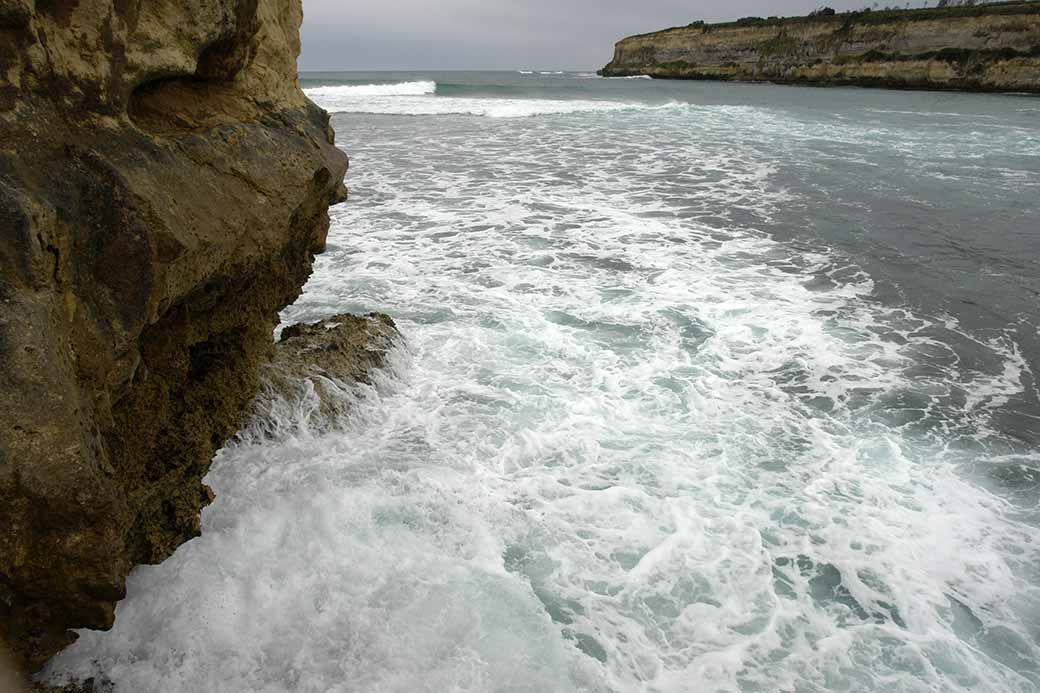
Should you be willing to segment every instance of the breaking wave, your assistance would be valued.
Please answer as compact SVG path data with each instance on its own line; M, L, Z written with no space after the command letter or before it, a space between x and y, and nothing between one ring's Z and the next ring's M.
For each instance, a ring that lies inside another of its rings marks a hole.
M333 101L341 99L355 99L360 97L383 96L413 96L434 94L437 89L437 83L433 81L411 81L387 84L332 85L305 89L305 93L314 101L325 100Z
M406 335L383 374L342 394L350 413L339 431L313 425L305 410L272 406L269 418L283 435L244 437L219 453L206 480L217 496L202 518L202 534L161 565L135 569L111 632L88 632L48 665L50 678L99 676L123 691L631 691L1036 691L1040 685L1040 548L1036 499L1040 453L1025 439L1036 413L1031 351L1010 332L976 333L951 316L877 298L883 279L826 243L783 242L769 233L830 219L877 234L883 209L853 207L844 185L871 186L892 200L893 160L919 175L906 192L941 203L928 172L964 171L965 192L1004 206L1035 203L991 173L1019 160L987 158L987 152L1037 152L1019 130L989 126L985 139L890 113L822 120L813 112L736 105L686 106L653 112L649 104L610 119L596 113L548 121L336 117L337 131L353 157L351 204L332 209L329 247L285 322L309 321L343 310L389 312ZM510 116L636 107L610 102L340 93L345 109Z
M321 87L304 91L317 104L330 112L381 115L431 116L444 115L468 115L498 118L511 118L550 115L656 109L675 107L677 103L658 106L627 102L591 100L479 98L435 96L435 83L430 82L429 91L419 93L405 92L403 88L398 92L359 91L360 87ZM364 85L368 87L403 87L407 85Z

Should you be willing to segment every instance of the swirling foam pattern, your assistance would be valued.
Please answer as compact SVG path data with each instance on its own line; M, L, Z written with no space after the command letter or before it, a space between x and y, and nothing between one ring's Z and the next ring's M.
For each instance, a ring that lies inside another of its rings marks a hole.
M878 279L845 253L801 231L840 208L868 233L883 221L875 210L841 206L833 167L859 161L855 188L892 185L891 156L919 182L897 192L931 201L939 173L962 180L967 200L1000 177L988 156L1036 157L1037 131L993 128L987 138L948 138L933 116L876 113L833 122L809 112L763 106L691 103L680 107L577 111L519 119L336 116L334 124L352 158L351 202L335 210L329 248L287 323L349 309L388 311L408 338L374 385L354 388L355 412L335 434L308 430L304 409L279 408L280 438L266 441L249 433L220 453L208 479L218 498L204 514L204 533L161 566L138 568L110 633L87 633L51 665L52 676L101 674L122 690L481 691L1036 691L1040 685L1040 611L1035 446L1007 417L1035 426L1036 388L1028 355L1011 334L975 332L949 313L914 308L909 297L883 299ZM1017 158L1018 189L1040 191L1035 159ZM494 108L535 109L516 97ZM363 99L437 99L441 97L366 95Z

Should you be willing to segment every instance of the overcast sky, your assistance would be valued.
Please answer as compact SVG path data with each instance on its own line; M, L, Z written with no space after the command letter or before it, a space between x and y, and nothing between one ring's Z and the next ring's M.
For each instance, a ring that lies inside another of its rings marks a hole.
M694 20L721 21L752 15L762 16L802 14L824 3L839 10L865 7L868 0L772 0L479 0L304 0L303 49L299 64L302 70L337 69L345 70L558 69L598 69L610 60L615 42L626 35L686 24Z

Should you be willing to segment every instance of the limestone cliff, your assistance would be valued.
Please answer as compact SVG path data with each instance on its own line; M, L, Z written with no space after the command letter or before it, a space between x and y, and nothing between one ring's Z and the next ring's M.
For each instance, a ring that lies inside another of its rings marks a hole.
M199 531L199 511L212 497L201 481L215 449L236 431L258 385L258 368L270 354L278 310L296 298L328 231L327 206L343 199L346 158L334 146L327 115L303 97L295 77L302 12L299 0L0 0L0 643L12 651L23 669L32 670L73 639L70 628L107 628L132 565L160 561Z
M747 18L727 24L695 24L622 39L616 46L613 60L600 73L606 76L648 75L659 78L759 81L802 84L868 86L913 89L948 89L978 91L1040 92L1040 2L1015 2L980 6L917 10L869 11L795 18Z

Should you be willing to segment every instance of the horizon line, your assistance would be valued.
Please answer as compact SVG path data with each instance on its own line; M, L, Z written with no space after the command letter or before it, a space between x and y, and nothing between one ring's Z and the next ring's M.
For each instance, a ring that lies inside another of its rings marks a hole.
M602 68L549 68L541 67L527 68L460 68L440 69L418 68L324 68L298 67L297 72L426 72L430 73L439 72L518 72L522 71L543 72L594 72Z

